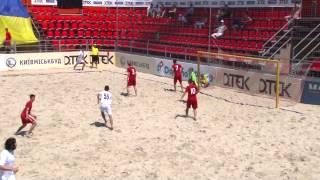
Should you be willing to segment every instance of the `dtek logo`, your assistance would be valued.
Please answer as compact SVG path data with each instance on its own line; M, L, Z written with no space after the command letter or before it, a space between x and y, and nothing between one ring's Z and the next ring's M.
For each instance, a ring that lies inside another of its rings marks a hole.
M65 56L64 59L64 65L72 65L76 63L78 56L76 55L74 56ZM88 64L87 55L85 55L84 58L85 63Z
M8 58L6 61L6 65L10 68L11 68L15 67L16 63L16 60L13 58Z
M101 55L99 55L99 61L98 63L102 62L100 63L105 64L109 64L109 63L113 64L112 60L113 58L113 56L105 55L107 56ZM76 56L65 56L64 59L64 65L72 65L76 63L78 56L74 55ZM85 63L88 64L90 63L90 58L86 55L85 54L84 59Z
M233 74L229 73L224 73L223 82L224 86L235 87L240 88L238 89L246 90L250 91L250 89L248 85L249 84L247 84L250 79L250 77L246 77L242 75Z

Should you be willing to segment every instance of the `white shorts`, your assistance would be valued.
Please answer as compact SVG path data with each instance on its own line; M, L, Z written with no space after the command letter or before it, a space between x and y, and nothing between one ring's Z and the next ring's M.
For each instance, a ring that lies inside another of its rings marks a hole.
M77 59L76 64L84 64L85 63L84 60L80 59L82 60L78 60Z
M112 115L112 112L111 105L103 105L101 106L100 107L100 111L103 112L107 113L108 115Z

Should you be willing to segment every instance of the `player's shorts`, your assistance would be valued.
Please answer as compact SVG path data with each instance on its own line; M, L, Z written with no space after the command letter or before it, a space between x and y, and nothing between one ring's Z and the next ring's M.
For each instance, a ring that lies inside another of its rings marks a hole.
M182 82L182 76L175 76L174 79L174 84L176 84L179 80L180 85Z
M187 103L187 108L193 107L191 108L196 109L198 108L197 100L188 100Z
M21 116L22 124L25 125L31 123L31 124L35 122L35 121L34 117L30 116L29 117Z
M101 105L100 107L100 111L103 112L107 113L108 115L112 115L112 112L111 105Z
M97 55L93 55L92 58L92 63L98 63L98 62L99 59Z
M84 64L86 62L82 59L77 59L76 64Z
M136 86L136 79L134 78L128 78L127 86Z

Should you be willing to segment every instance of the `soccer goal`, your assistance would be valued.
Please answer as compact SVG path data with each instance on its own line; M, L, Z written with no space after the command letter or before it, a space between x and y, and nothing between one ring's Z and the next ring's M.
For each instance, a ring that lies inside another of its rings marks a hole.
M261 95L266 95L271 97L275 97L275 107L279 109L280 96L290 96L289 91L286 87L287 86L285 82L280 82L280 74L286 74L289 70L286 66L281 64L279 60L273 60L243 56L238 55L234 55L219 53L212 53L208 52L198 51L197 55L198 57L197 65L198 69L198 77L204 76L201 73L202 66L206 66L210 67L210 70L214 76L213 85L223 87L230 88L245 92L250 94ZM198 84L201 84L200 79L202 78L198 78Z

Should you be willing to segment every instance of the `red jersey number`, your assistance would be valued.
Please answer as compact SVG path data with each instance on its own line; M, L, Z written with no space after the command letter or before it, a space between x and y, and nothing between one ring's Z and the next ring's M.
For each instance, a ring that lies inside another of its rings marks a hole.
M128 70L128 75L131 77L135 77L136 73L136 72L135 68L131 67L129 67Z
M176 73L179 69L179 66L177 65L174 66L175 68Z
M196 88L191 88L190 90L190 94L193 95L197 94L196 93Z
M174 73L175 76L180 76L181 75L182 67L180 64L175 64L172 66Z

